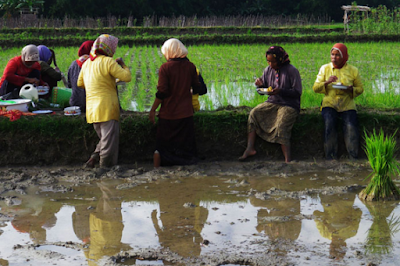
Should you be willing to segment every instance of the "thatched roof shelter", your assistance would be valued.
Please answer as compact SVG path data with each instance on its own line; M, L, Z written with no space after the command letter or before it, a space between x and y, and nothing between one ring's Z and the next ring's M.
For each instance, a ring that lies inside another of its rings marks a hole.
M348 25L349 21L348 12L353 11L357 11L366 12L367 18L368 16L368 11L372 10L367 6L361 6L349 5L345 5L347 6L342 6L341 9L344 10L344 16L343 18L344 22L344 26L345 30L348 30Z

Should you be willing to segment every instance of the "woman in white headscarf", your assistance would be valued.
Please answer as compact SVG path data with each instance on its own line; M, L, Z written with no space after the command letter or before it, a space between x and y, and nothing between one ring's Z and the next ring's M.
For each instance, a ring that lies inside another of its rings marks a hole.
M104 33L97 38L92 47L89 58L82 66L77 83L78 87L86 89L86 118L88 123L93 123L96 132L100 140L98 143L94 152L86 163L86 167L94 167L97 162L100 162L100 167L109 167L117 164L118 160L119 142L119 123L120 109L116 86L116 79L126 82L131 81L131 72L120 57L115 60L112 58L117 48L118 38Z
M158 126L157 133L156 150L154 154L154 167L158 167L161 165L184 165L197 163L197 153L195 140L193 116L192 94L199 93L200 89L200 84L195 65L189 61L187 57L188 51L184 45L177 39L172 38L166 41L162 46L161 51L166 59L166 63L162 64L159 70L159 78L157 88L156 98L150 111L149 118L152 123L155 123L155 112L161 104L158 115Z
M39 54L38 48L34 45L31 44L24 47L20 56L17 56L13 58L7 63L0 81L0 95L8 94L7 98L19 98L19 92L22 86L29 83L36 85L46 85L41 79L40 73Z

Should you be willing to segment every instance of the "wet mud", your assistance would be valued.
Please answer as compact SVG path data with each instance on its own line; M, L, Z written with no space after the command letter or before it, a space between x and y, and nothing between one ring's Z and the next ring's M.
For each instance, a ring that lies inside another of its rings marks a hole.
M213 163L209 162L191 166L179 166L154 169L150 164L136 165L119 165L109 169L87 169L77 166L0 168L0 265L250 265L395 265L400 258L400 209L397 202L366 203L359 200L356 194L368 183L365 179L371 172L367 161L296 161L288 164L278 161L254 161L247 162L222 161Z

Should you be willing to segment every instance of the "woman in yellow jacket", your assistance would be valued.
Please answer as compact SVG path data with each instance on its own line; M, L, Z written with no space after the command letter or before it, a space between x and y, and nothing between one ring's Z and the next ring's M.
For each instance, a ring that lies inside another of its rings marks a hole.
M116 79L126 82L131 81L131 75L130 71L121 58L115 60L112 58L115 53L118 42L118 38L104 33L97 38L92 47L90 54L90 60L86 60L82 67L77 83L78 87L86 89L86 118L88 123L93 123L96 132L100 140L98 143L94 152L86 163L86 167L94 167L97 162L100 162L100 167L109 167L117 164L118 160L119 142L119 123L120 109L116 86Z
M338 144L337 135L337 122L340 117L343 121L343 131L346 148L351 159L357 159L359 148L359 134L356 107L354 99L363 93L363 87L359 73L357 68L347 63L348 58L347 47L341 43L336 43L331 50L331 63L322 66L320 69L313 87L314 92L324 94L321 109L321 113L324 120L325 127L324 136L324 146L326 159L337 159Z

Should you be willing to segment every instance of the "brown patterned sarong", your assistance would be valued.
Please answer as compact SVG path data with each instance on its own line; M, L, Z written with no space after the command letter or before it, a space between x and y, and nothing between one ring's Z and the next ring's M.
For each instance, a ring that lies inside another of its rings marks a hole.
M256 106L250 113L248 120L248 132L256 131L256 134L266 141L273 143L277 143L285 145L290 145L291 131L294 124L298 115L298 113L294 108L266 102L264 102Z

